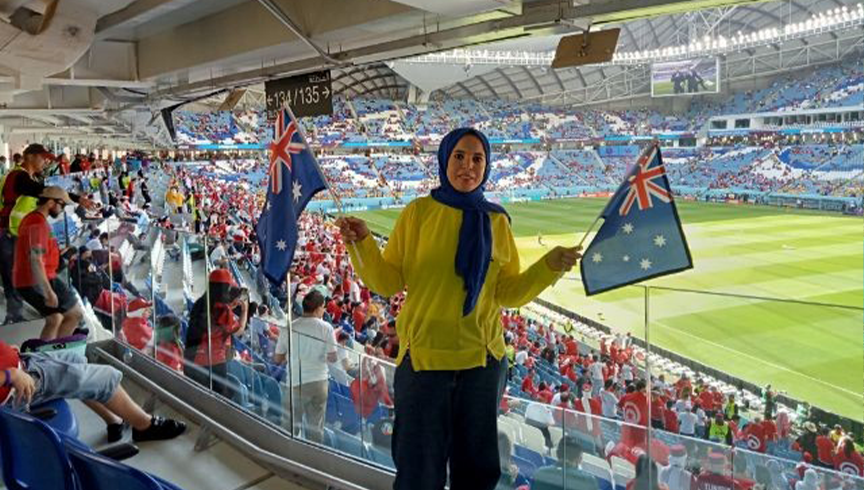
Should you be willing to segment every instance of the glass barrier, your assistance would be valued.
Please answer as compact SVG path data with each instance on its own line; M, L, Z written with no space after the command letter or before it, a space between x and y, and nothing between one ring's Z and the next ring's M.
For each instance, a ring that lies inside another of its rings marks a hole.
M623 489L629 485L637 490L702 490L763 488L789 490L798 481L806 482L805 490L864 490L854 462L838 461L836 443L831 463L822 462L812 429L835 421L791 400L813 401L818 408L860 419L860 383L864 369L860 333L861 305L816 301L791 301L659 288L628 287L629 324L616 324L610 332L534 305L504 314L505 333L514 351L498 421L502 476L499 488L564 489ZM287 297L298 289L341 290L341 283L297 285L305 278L292 277L290 289L271 289L251 261L252 245L223 238L214 219L206 234L141 223L128 209L107 219L88 220L67 212L62 223L52 228L72 250L63 275L104 331L294 436L393 470L391 451L395 367L384 348L393 332L385 325L385 315L369 314L358 331L355 318L335 319L328 305L323 315L328 327L298 317ZM164 211L178 226L193 220L186 205ZM388 308L388 302L372 297L378 311ZM814 465L800 466L808 451ZM166 192L154 185L154 196ZM308 259L298 250L300 263Z

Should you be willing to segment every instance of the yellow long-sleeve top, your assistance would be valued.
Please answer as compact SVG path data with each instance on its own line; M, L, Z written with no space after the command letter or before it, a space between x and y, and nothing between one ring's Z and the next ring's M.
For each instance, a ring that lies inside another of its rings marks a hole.
M507 216L500 213L490 213L493 239L492 258L476 307L468 316L463 317L462 310L465 294L462 278L456 274L455 260L463 211L439 203L430 197L415 199L404 209L398 219L382 254L371 234L349 248L352 263L360 277L371 290L383 296L392 296L407 287L407 297L397 321L397 331L401 345L397 365L401 363L406 351L410 349L412 365L415 370L462 370L486 365L487 352L500 360L505 352L500 313L501 307L518 307L529 302L557 279L559 273L550 269L543 258L521 273L518 253Z

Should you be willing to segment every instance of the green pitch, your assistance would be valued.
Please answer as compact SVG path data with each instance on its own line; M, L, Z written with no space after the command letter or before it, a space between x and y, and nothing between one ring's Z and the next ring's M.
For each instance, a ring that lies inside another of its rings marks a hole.
M650 342L760 385L768 384L822 408L860 420L864 419L864 340L862 336L862 311L832 307L669 291L650 290ZM814 212L785 210L777 208L682 202L677 203L694 261L694 269L644 283L650 285L861 307L864 302L864 258L861 219ZM603 207L606 200L588 199L570 199L508 205L524 268L540 258L552 245L575 245ZM586 298L576 269L543 294L543 298L617 329L644 338L644 288L632 286ZM401 210L385 210L359 213L375 231L387 234ZM543 246L538 243L538 233L542 233Z

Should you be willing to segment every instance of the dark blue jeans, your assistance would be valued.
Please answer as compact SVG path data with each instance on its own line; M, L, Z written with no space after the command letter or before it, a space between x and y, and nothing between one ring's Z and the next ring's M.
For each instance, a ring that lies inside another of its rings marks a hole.
M487 356L487 366L460 371L415 371L411 365L409 352L397 369L394 378L395 400L395 418L392 445L392 452L397 471L393 490L444 490L449 462L450 490L494 490L501 475L497 439L497 419L498 407L506 378L507 363L506 357L499 361Z

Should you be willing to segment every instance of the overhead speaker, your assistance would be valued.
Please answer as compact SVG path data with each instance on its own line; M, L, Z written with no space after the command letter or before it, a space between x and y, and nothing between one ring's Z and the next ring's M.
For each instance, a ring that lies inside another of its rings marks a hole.
M610 61L615 53L620 32L620 27L594 32L587 31L581 34L562 37L559 42L551 66L556 69L561 68L601 63Z

